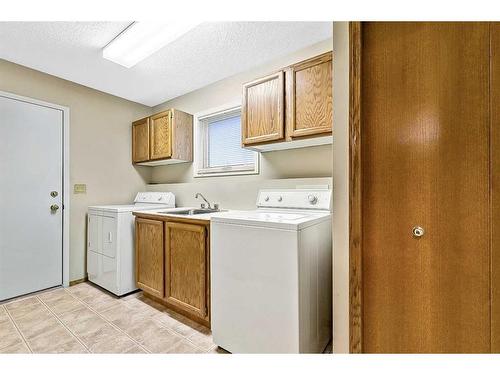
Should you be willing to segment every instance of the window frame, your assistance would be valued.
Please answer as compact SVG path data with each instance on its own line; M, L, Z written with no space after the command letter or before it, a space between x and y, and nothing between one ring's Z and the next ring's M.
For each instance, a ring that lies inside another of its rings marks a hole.
M260 173L260 153L254 151L254 160L253 164L218 167L207 167L208 161L208 132L209 120L221 120L225 118L235 117L236 112L241 114L241 104L233 103L194 114L194 166L193 177L200 177L232 176L241 175L254 175Z

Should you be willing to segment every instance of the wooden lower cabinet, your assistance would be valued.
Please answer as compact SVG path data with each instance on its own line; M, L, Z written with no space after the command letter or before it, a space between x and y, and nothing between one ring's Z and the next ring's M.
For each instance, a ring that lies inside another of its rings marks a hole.
M152 215L137 216L136 221L136 271L137 287L143 290L145 294L151 297L177 312L210 328L210 277L209 222L198 220L180 220L164 217L156 218Z
M178 308L204 319L208 319L208 267L209 263L208 254L208 244L205 226L174 222L165 222L165 300Z
M136 218L136 276L137 287L150 294L161 299L164 295L164 237L163 221L152 220L143 218Z

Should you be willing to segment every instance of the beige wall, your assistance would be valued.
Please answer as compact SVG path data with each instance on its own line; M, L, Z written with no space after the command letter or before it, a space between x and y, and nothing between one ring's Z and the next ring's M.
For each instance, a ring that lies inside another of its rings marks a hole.
M195 199L195 193L200 192L212 202L219 203L222 209L248 210L255 209L257 196L260 189L292 189L307 186L332 186L332 177L326 177L298 178L274 179L243 179L242 181L240 176L224 183L217 182L214 178L206 182L201 187L199 184L189 183L152 184L147 187L149 191L170 191L174 193L176 197L176 204L179 206L198 207L202 201Z
M70 280L80 279L86 275L85 260L86 238L86 213L88 205L130 202L136 192L145 189L146 183L150 180L151 170L146 167L133 167L130 160L131 140L131 121L150 114L150 108L61 79L2 60L0 60L0 90L68 107L70 108L70 184L81 183L87 184L87 194L71 194L70 237Z
M260 175L229 177L213 177L193 178L193 165L189 163L157 167L152 172L152 183L191 183L196 184L198 190L202 192L206 189L210 189L215 184L231 184L232 190L237 193L241 184L272 179L314 177L330 177L332 173L332 156L331 145L320 146L291 150L269 152L261 154ZM287 56L273 61L256 69L233 76L164 103L153 108L153 113L169 108L175 108L193 114L222 106L229 103L241 103L241 97L242 83L258 78L291 64L328 51L332 49L332 40L329 39ZM184 201L188 200L188 196L179 198ZM235 201L228 197L227 201ZM219 203L225 204L225 200Z
M333 283L334 339L333 348L336 353L345 353L349 351L349 43L348 22L334 22L333 29L333 48L335 60L333 76L334 127L333 156L333 180L334 184L333 195L333 272L334 278Z
M49 102L70 108L70 184L87 183L87 194L71 194L70 239L70 280L82 279L86 274L85 258L86 240L86 210L89 205L121 203L130 202L136 192L146 189L146 183L176 183L178 187L177 200L182 204L198 203L193 201L192 191L206 192L209 199L218 201L224 206L234 208L252 208L257 187L266 185L268 180L332 177L332 146L328 145L293 150L277 151L262 154L260 174L234 177L193 178L192 163L157 167L135 167L130 164L131 121L168 108L175 108L194 114L241 100L241 84L279 69L290 64L331 50L333 40L329 39L250 71L220 81L157 106L153 109L15 64L0 59L0 90ZM283 186L293 185L296 180L287 180Z

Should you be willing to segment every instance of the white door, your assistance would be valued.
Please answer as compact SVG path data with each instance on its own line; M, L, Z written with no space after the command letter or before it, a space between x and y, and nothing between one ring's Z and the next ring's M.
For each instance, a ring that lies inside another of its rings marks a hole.
M63 112L60 110L0 96L0 300L6 299L62 284L62 230L63 214L62 210L63 194ZM51 205L58 205L58 209L51 209Z

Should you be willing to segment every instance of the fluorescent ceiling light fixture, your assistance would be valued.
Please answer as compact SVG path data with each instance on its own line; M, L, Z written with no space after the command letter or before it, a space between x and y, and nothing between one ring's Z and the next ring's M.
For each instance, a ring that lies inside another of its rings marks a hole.
M134 22L107 45L103 49L103 57L120 65L130 68L188 32L199 24L199 22L190 21L178 22L152 22L142 21L140 22Z

